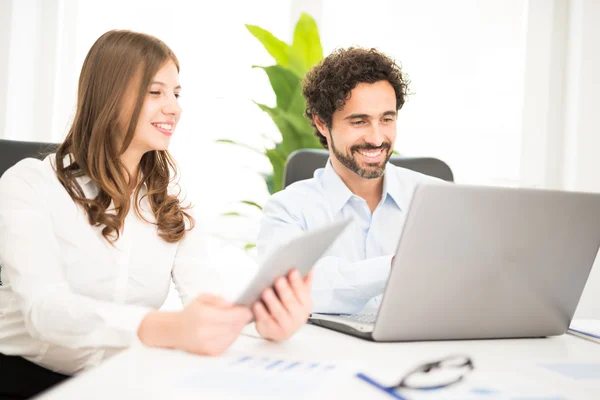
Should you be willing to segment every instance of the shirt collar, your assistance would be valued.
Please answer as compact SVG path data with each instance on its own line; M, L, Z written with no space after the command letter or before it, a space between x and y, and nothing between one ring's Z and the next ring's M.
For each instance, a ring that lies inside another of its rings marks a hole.
M343 207L353 195L353 194L336 172L331 164L330 158L328 159L321 180L322 186L325 192L327 198L332 207L332 211L336 213L342 209Z
M382 199L386 198L388 196L394 201L398 208L403 211L407 211L408 203L409 199L407 190L401 182L397 174L397 167L388 162L386 166L386 170L384 176Z
M332 207L332 212L339 212L353 195L353 194L336 172L331 164L330 158L328 160L321 178L322 186ZM405 185L401 183L396 171L396 167L392 164L388 162L386 166L386 170L384 177L382 196L382 203L389 196L399 209L406 211L409 203L409 194Z

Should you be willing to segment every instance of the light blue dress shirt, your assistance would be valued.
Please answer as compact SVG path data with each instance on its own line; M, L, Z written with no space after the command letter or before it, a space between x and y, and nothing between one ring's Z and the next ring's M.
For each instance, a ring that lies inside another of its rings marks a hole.
M257 244L258 256L261 261L282 243L299 234L350 217L353 221L315 266L312 292L313 312L350 314L375 311L379 306L403 226L406 213L417 183L438 180L410 170L387 164L381 201L372 214L365 200L353 194L344 183L328 161L325 168L317 169L312 179L297 182L272 196L264 208Z

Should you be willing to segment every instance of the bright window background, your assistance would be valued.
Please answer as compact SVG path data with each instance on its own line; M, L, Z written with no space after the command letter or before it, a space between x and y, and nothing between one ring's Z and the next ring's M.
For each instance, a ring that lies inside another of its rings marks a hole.
M263 70L252 69L252 65L271 65L273 61L258 41L247 32L244 24L259 25L286 41L291 41L295 21L303 7L308 7L319 24L325 55L336 48L354 45L376 47L395 58L410 77L412 94L400 113L396 149L404 155L438 157L451 165L457 182L499 185L520 185L520 171L526 7L528 0L479 1L467 0L426 0L417 2L408 0L370 0L367 8L363 0L325 0L305 2L297 0L229 0L207 3L173 0L168 5L158 0L137 1L107 0L101 6L82 0L23 0L13 3L14 25L11 46L11 81L7 136L13 139L58 141L63 138L74 110L77 80L83 60L94 41L107 30L118 28L150 33L165 41L180 58L183 116L170 148L179 163L183 183L209 231L239 246L254 240L260 216L259 211L239 204L238 200L252 200L262 205L269 196L260 173L270 169L266 158L239 147L214 142L225 137L259 148L280 135L271 121L252 101L274 104L274 96ZM23 43L35 44L37 35L53 26L57 27L56 38L43 34L41 54L54 61L55 86L46 81L53 78L50 68L35 67L35 57ZM249 217L218 217L227 211L241 211ZM42 111L51 117L50 129L39 123ZM29 98L38 99L29 117ZM40 97L51 103L52 107L40 106ZM50 58L53 41L58 55ZM39 24L24 23L38 17Z
M447 1L441 0L369 0L367 8L362 0L323 0L322 33L325 50L354 45L378 48L397 60L410 77L412 94L399 115L396 149L403 154L413 156L435 156L447 162L453 170L456 182L507 185L518 185L521 150L521 113L523 100L526 0L488 1L460 0Z
M235 147L215 144L216 139L227 137L259 148L267 138L278 138L278 132L267 116L258 110L251 100L273 105L274 97L264 73L251 67L273 63L262 47L244 28L244 23L257 24L289 42L299 11L308 11L319 23L325 54L338 47L357 45L379 48L399 61L412 80L412 95L400 114L397 150L409 156L435 156L445 161L453 168L457 182L493 185L528 186L591 191L600 191L597 177L598 109L598 17L600 13L597 0L320 0L225 0L209 2L140 0L107 0L100 3L81 0L0 0L0 71L0 137L19 140L58 141L64 137L75 103L75 92L81 63L93 42L108 29L123 28L150 33L164 40L181 58L184 114L171 148L183 172L183 183L203 216L201 223L217 238L221 236L238 248L255 237L260 213L235 204L245 198L262 204L269 197L259 172L267 172L270 166L264 158ZM589 315L598 316L597 285L589 288ZM236 209L249 213L249 218L218 218L221 213Z

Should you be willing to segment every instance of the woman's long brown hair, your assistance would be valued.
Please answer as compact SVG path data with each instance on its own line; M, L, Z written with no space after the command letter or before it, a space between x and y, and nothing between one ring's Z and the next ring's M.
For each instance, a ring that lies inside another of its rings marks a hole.
M84 61L79 81L77 108L73 123L64 142L59 147L56 154L56 175L73 200L85 209L91 226L104 226L101 233L110 244L118 240L125 218L129 211L132 192L128 182L135 177L124 175L127 170L119 158L131 143L148 89L154 76L166 62L173 61L179 72L179 63L173 52L160 40L149 35L123 30L113 30L102 35L91 48ZM140 190L145 183L150 206L155 218L159 236L169 243L180 241L188 230L193 228L194 221L176 195L168 191L170 184L177 175L176 164L168 152L155 150L144 154L139 164L140 178L134 190L134 208L137 215L143 219L140 209ZM120 123L126 90L135 90L136 99L127 127L122 127ZM100 190L94 199L87 199L75 178L87 175ZM71 156L71 163L64 163L66 156ZM112 200L114 209L107 212Z

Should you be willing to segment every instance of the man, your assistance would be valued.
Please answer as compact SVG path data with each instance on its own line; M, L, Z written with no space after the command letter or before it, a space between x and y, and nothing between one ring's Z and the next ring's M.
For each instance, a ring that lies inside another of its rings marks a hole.
M393 60L373 49L350 48L334 52L307 73L303 86L303 94L306 100L306 115L310 120L321 143L329 152L330 156L325 168L317 169L313 178L298 182L271 197L265 207L257 244L259 257L263 258L282 242L303 231L308 231L340 219L352 217L353 222L314 268L312 293L313 312L326 313L355 313L378 307L387 280L410 200L417 183L435 179L406 169L396 167L388 162L393 150L396 137L396 119L407 95L407 78Z

